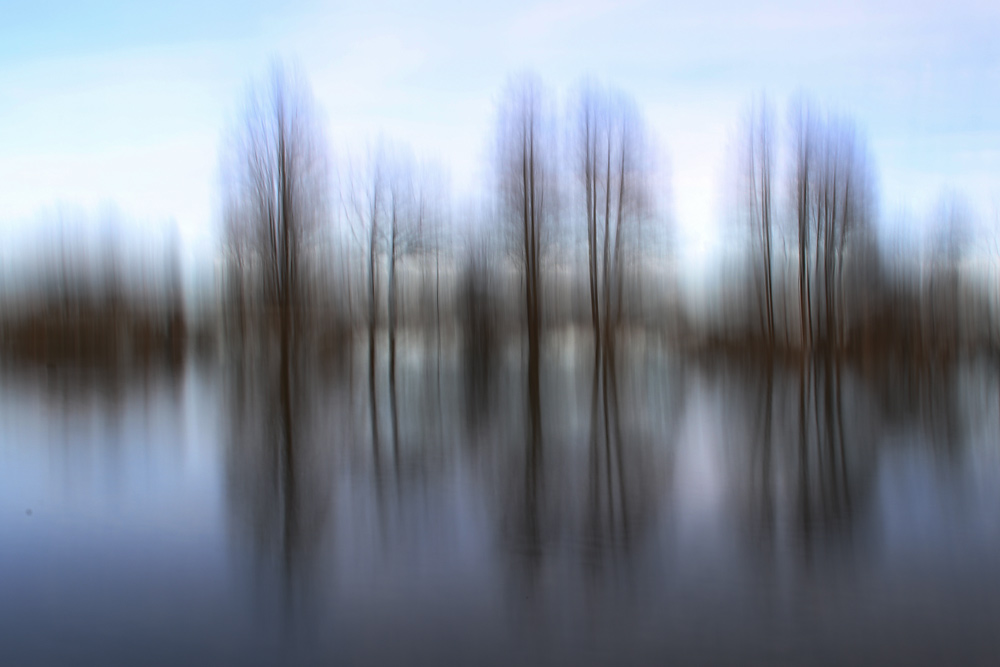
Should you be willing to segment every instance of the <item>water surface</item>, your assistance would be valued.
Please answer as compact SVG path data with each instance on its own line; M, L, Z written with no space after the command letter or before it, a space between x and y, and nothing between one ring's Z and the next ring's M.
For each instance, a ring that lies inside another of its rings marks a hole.
M989 360L971 359L917 368L817 360L809 365L726 360L699 363L648 345L628 345L612 372L595 373L587 346L559 339L545 347L535 432L521 353L515 346L482 360L433 342L402 341L394 383L381 354L372 385L365 351L294 365L286 392L274 360L205 360L141 370L5 366L0 378L0 661L4 664L650 664L997 664L1000 644L1000 377Z

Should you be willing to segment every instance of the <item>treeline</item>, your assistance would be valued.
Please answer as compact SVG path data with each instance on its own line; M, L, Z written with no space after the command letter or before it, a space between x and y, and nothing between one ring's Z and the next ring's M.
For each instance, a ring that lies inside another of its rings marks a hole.
M955 240L920 257L916 275L879 243L875 167L864 137L851 120L799 99L781 121L763 99L748 113L734 164L738 173L730 235L745 240L738 266L719 261L724 286L709 304L679 289L665 194L669 189L655 168L657 151L641 112L628 96L590 82L579 86L557 114L555 101L535 77L512 79L497 106L490 186L481 201L466 203L457 214L438 169L420 164L406 149L385 141L333 169L305 82L277 70L267 85L255 90L227 163L226 327L239 341L255 330L249 320L270 322L274 330L321 332L350 339L364 329L371 350L384 328L392 367L399 332L487 336L477 346L510 334L524 335L531 372L545 331L590 330L598 363L622 331L706 350L721 346L785 353L903 349L918 355L992 344L993 307L983 282L962 278L964 251Z
M683 293L671 233L667 185L657 167L657 149L641 111L629 96L588 81L564 100L562 113L540 81L528 75L511 80L498 103L491 155L491 182L479 199L455 205L441 167L418 160L407 148L383 139L364 153L334 161L305 79L279 66L249 93L242 121L230 131L222 159L222 236L216 271L217 309L196 319L224 348L255 356L275 349L285 360L305 345L338 351L366 338L373 364L379 340L386 342L391 375L400 337L433 337L438 347L459 344L484 354L505 342L524 340L530 375L536 373L543 337L552 332L586 332L593 341L596 365L613 364L618 338L659 341L689 349L750 349L782 354L816 351L902 350L919 355L994 345L994 300L984 282L963 275L964 246L957 241L939 244L914 264L878 244L875 168L863 136L850 121L799 99L783 120L761 99L748 112L733 165L737 178L727 236L741 240L740 251L719 260L722 288L710 294ZM109 251L101 268L83 272L74 245L57 239L46 271L4 291L3 330L5 350L114 348L120 342L174 346L191 326L183 304L179 264L166 260L157 280L115 268L122 253Z
M294 76L278 69L267 84L254 90L225 160L224 325L226 339L242 349L255 349L264 330L278 339L303 336L341 342L366 334L372 351L381 332L387 339L390 369L394 364L398 336L429 332L450 345L478 331L470 345L486 346L525 333L530 368L535 368L543 333L561 327L588 327L603 346L623 325L647 324L658 306L680 313L667 267L666 215L657 188L654 153L642 115L628 96L593 85L581 86L565 124L559 123L552 98L538 80L527 76L510 82L497 111L491 185L483 199L454 206L440 168L419 162L406 148L383 139L364 155L343 159L339 170L332 167L306 85Z
M0 270L0 348L8 359L32 362L60 362L95 361L112 364L157 361L176 363L182 358L189 328L185 308L179 240L173 228L165 235L128 234L115 216L102 216L97 222L72 215L60 215L53 219L41 219L32 238L20 240L14 254L9 247Z
M953 199L935 211L922 232L915 224L904 243L880 241L875 169L863 136L848 118L827 112L801 98L791 104L785 123L780 123L764 99L755 103L744 122L742 143L737 153L736 220L749 232L743 281L729 276L717 318L699 330L701 343L711 346L756 347L778 352L894 353L920 359L994 347L997 299L990 283L996 280L995 253L986 252L989 238L971 236L972 217ZM778 153L784 153L783 169L778 169Z

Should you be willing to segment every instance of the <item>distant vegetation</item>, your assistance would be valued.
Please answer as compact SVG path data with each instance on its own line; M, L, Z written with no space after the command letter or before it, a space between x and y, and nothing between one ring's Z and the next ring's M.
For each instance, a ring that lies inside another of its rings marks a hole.
M89 358L106 361L178 356L193 339L248 359L276 354L284 367L300 354L341 351L366 339L372 373L381 337L387 343L389 376L394 377L398 340L416 336L488 356L505 340L524 339L530 385L537 387L538 359L548 334L555 331L590 332L596 365L609 370L623 341L655 341L688 351L731 351L783 357L824 353L852 356L886 352L917 359L995 348L999 326L992 259L985 244L969 235L959 207L943 207L931 247L912 257L880 244L875 164L862 134L849 120L799 99L782 120L763 98L750 106L732 162L735 188L728 194L731 243L718 267L719 287L694 294L681 291L671 236L669 202L642 113L627 95L587 82L571 96L561 117L541 81L529 76L512 79L497 108L491 197L455 208L440 167L421 162L405 148L384 139L364 155L332 160L306 81L280 66L249 95L243 120L229 135L222 161L223 224L210 311L193 314L176 240L136 268L133 252L107 237L96 254L58 230L45 256L2 271L0 338L5 358L54 362ZM969 270L983 256L990 271Z

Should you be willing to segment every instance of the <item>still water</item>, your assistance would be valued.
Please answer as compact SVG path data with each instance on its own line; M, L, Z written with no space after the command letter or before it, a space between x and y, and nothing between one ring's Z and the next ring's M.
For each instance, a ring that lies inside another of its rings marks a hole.
M649 345L627 345L614 369L595 374L592 350L561 338L550 345L542 363L538 430L531 429L524 365L516 347L484 360L419 342L403 342L393 383L383 353L372 378L365 351L295 365L285 389L273 360L201 360L138 370L5 367L0 377L0 664L979 664L1000 665L1000 374L990 360L973 359L914 367L884 363L692 361Z

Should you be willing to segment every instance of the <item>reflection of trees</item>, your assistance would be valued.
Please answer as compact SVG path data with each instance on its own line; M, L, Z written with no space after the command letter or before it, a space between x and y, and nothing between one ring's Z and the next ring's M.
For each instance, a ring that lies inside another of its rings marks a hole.
M965 436L962 412L963 408L959 393L962 379L959 365L935 360L920 364L904 363L891 359L886 359L863 372L865 386L870 388L873 400L888 429L899 430L914 429L930 447L951 455L956 453L957 446Z
M30 387L40 392L47 405L57 406L62 413L72 413L90 408L96 403L117 419L130 398L140 395L146 398L160 386L167 387L174 401L179 400L185 370L181 359L173 357L143 360L131 363L105 361L93 358L81 358L40 365L33 358L23 359L15 357L0 364L0 380L12 382L14 386Z
M744 474L737 470L737 482L750 494L744 510L750 513L750 526L761 545L774 545L779 536L790 533L808 553L822 545L851 536L859 499L866 496L868 483L873 473L873 445L878 424L871 421L858 406L844 405L858 396L852 392L845 392L845 368L841 361L829 355L805 365L792 368L764 364L746 369L742 392L748 397L753 425L749 432L749 447ZM852 417L845 420L845 411Z
M492 393L502 350L497 329L500 322L500 309L496 297L498 279L487 238L472 242L467 253L467 265L462 276L460 290L461 310L465 335L462 360L465 422L470 440L477 441L485 437L487 429L493 427L490 421L496 400ZM440 358L437 365L440 370Z
M506 418L516 411L503 412L503 398L517 404L517 393L493 392L500 400L498 412L506 417L494 423L507 434L495 446L492 466L501 495L498 499L503 551L509 556L515 578L529 595L539 590L547 575L570 572L595 585L611 574L629 574L633 559L647 547L662 496L667 491L666 476L683 392L676 392L664 403L662 397L641 387L638 358L622 355L628 363L610 365L607 374L585 362L586 352L581 350L581 358L566 371L546 363L541 409L547 416L543 442L521 439L531 432L523 423L531 417L522 413L519 423Z
M289 580L298 569L304 556L315 551L311 547L325 511L326 484L317 483L313 476L323 470L305 428L310 417L309 401L316 398L316 385L302 386L299 365L305 312L304 294L310 245L325 214L327 193L325 159L308 90L277 67L269 84L253 91L230 158L226 194L226 229L231 269L236 271L238 333L243 341L246 312L244 282L249 283L258 316L254 323L261 348L254 367L243 366L237 360L229 466L236 511L249 510L245 521L258 547L276 557Z
M629 545L630 527L633 518L629 511L629 502L625 464L625 446L623 442L616 362L605 362L603 374L599 365L594 367L591 395L591 425L588 480L587 488L588 494L585 524L587 538L594 550L595 561L599 560L607 548L621 545L626 551Z
M620 402L618 362L621 352L619 344L623 311L626 244L637 242L639 225L650 210L651 196L648 187L649 168L643 120L634 104L624 96L589 88L580 97L577 174L582 179L585 201L591 314L595 351L590 408L590 437L587 533L594 544L621 543L627 547L631 518Z
M551 139L548 135L541 86L533 78L525 78L509 87L506 104L501 107L498 129L498 172L504 222L511 233L512 247L523 272L525 315L528 344L528 407L530 416L528 444L530 460L541 456L541 418L539 388L540 376L542 320L542 257L555 210L555 171L551 159Z
M953 457L963 436L953 367L861 368L833 355L822 355L801 366L748 365L732 374L738 378L736 394L730 399L748 406L750 425L745 457L736 456L736 485L746 494L743 512L747 512L754 541L763 546L775 546L784 537L791 536L806 555L820 553L821 548L850 543L858 524L867 519L879 456L892 447L931 447Z
M398 448L398 416L395 385L399 294L399 269L408 255L414 255L422 249L423 233L429 208L427 193L418 180L413 160L405 150L381 143L369 156L365 167L352 170L347 196L350 201L349 216L355 237L362 242L367 260L367 287L368 351L370 424L374 455L377 463L380 456L376 378L377 352L376 334L379 321L379 283L381 256L386 257L386 299L388 346L388 371L394 454Z
M234 365L227 390L229 435L226 450L227 493L235 530L249 545L260 577L270 569L279 576L280 590L290 595L306 584L325 531L330 501L331 485L326 436L316 428L317 407L326 393L320 384L305 380L301 373L290 373L291 393L282 391L281 371L271 365L255 366Z
M843 531L848 535L851 524L851 506L852 492L845 449L841 363L825 354L821 362L811 364L802 372L799 399L799 427L800 433L798 467L799 484L794 495L798 511L804 545L808 548L815 532Z
M50 363L40 366L32 359L0 362L0 400L6 413L20 419L36 419L49 430L41 440L14 438L3 444L24 446L53 445L54 461L66 463L61 467L69 476L85 478L96 470L88 465L80 465L82 458L99 452L108 468L102 470L117 482L125 477L129 467L122 465L147 439L135 436L144 434L134 421L137 413L142 415L141 426L159 435L159 424L155 423L165 406L169 406L168 421L181 411L185 368L175 360L147 361L136 363L102 363L95 359L82 358L59 364ZM20 405L37 405L40 413L20 414ZM5 429L4 414L0 413L0 433ZM7 397L18 397L10 402Z

